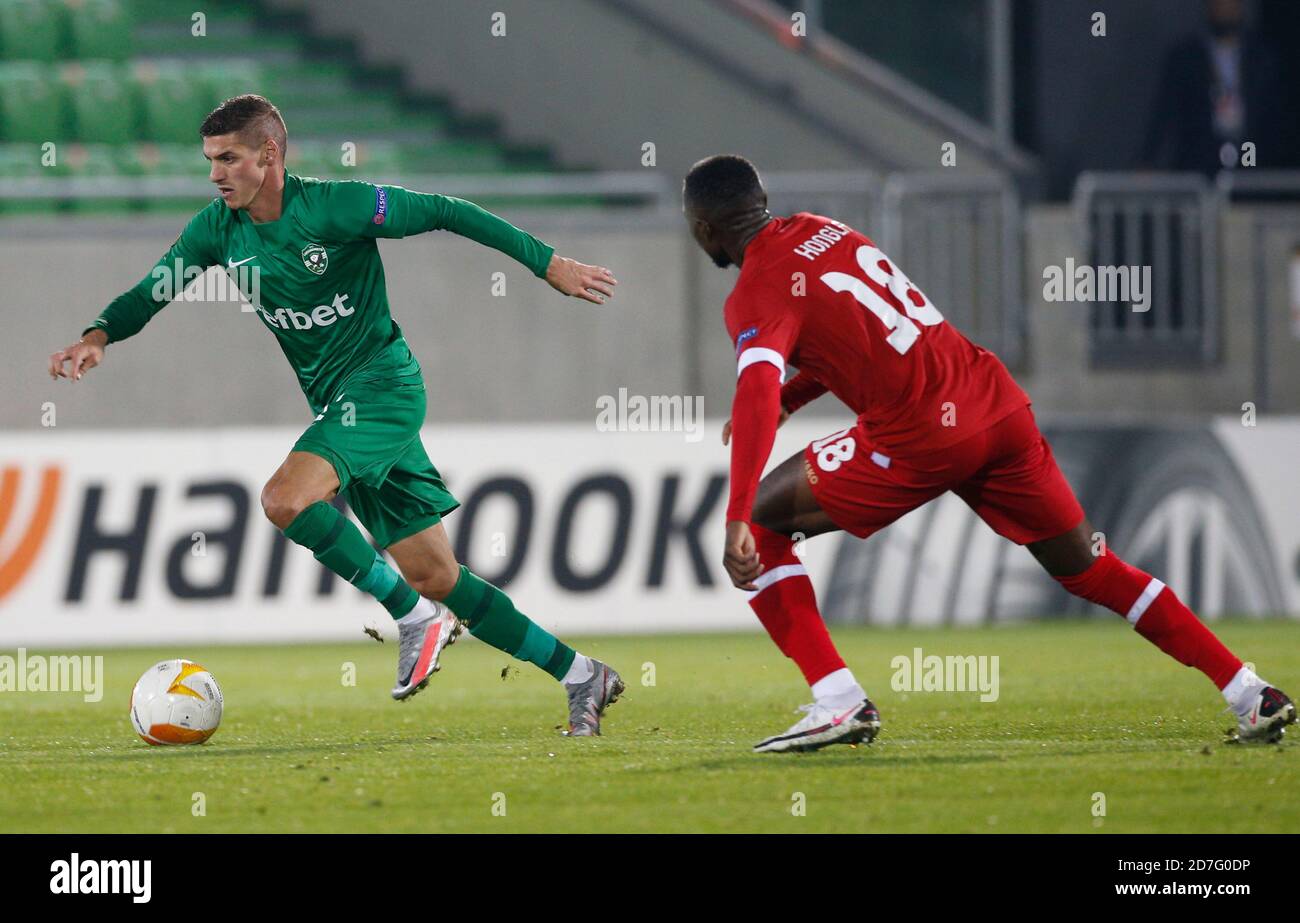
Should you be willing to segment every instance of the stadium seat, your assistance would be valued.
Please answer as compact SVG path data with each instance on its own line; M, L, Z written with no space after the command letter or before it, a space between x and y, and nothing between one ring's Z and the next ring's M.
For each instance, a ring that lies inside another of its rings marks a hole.
M308 141L291 141L288 159L289 169L304 175L334 178L363 178L369 181L384 182L395 182L402 173L405 165L401 145L381 140L363 140L352 142L356 145L354 166L343 165L343 142Z
M175 62L154 63L146 62L135 65L133 72L142 108L141 138L161 142L197 142L199 125L211 110L208 85L204 81L196 80L192 69Z
M211 187L204 184L208 174L208 167L195 140L188 143L173 143L157 144L149 142L119 147L117 153L119 170L124 177L133 178L137 177L164 178L187 177L196 180L194 194L172 197L155 197L135 201L135 206L140 209L156 212L191 212L201 207L212 196Z
M0 0L0 59L54 61L63 56L66 8L63 4L42 0Z
M416 148L407 151L404 161L407 171L413 173L491 173L504 171L505 165L497 148L487 143L468 141L450 141L423 149Z
M39 141L68 139L71 134L68 119L65 87L55 79L55 73L50 65L30 61L0 63L0 141Z
M61 146L58 164L50 171L59 175L74 175L80 177L102 177L119 175L117 146L110 144L92 144L72 143Z
M76 177L90 179L94 178L109 179L120 177L122 171L118 167L118 144L70 144L60 167ZM140 204L130 200L117 198L107 199L96 196L87 196L83 198L64 200L59 204L60 212L85 213L125 212L138 211Z
M73 56L82 59L124 60L130 55L132 47L131 24L128 7L119 0L67 0L68 13L67 18Z
M88 143L130 143L138 138L138 105L134 88L122 66L111 62L88 62L64 65L60 71L60 78L65 87L72 115L74 135L78 140Z
M403 172L404 166L404 154L401 146L392 142L380 141L362 141L357 143L355 171L374 182L397 182Z
M320 141L308 140L299 141L295 139L290 142L286 163L289 170L300 175L328 177L334 175L338 169L341 151Z
M188 69L191 76L201 86L207 110L211 110L229 97L249 93L275 98L276 84L273 73L253 59L230 59L226 60L203 61Z
M40 165L41 151L40 146L32 143L18 143L12 144L0 143L0 181L24 181L39 177L44 168ZM35 200L0 197L0 215L27 214L48 210L48 203Z
M0 179L24 179L39 176L43 168L41 164L41 149L39 145L31 143L1 143L0 148Z
M123 146L118 151L118 163L123 175L164 176L192 176L198 178L206 178L209 169L197 143L182 144L176 143L156 144L149 141L139 144Z
M292 112L293 122L291 130L301 134L322 137L338 137L341 131L352 133L339 138L339 141L398 130L404 126L401 112L390 101L378 96L371 96L363 106L352 105L350 99L345 119L340 120L340 100L333 100L308 107L300 106Z

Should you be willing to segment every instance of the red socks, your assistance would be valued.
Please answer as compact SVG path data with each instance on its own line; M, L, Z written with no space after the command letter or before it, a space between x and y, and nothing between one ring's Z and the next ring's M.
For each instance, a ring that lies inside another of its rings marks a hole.
M1055 578L1073 594L1106 607L1126 618L1138 633L1179 662L1199 669L1222 691L1242 667L1242 662L1160 581L1121 560L1109 550L1081 574ZM817 608L813 587L788 538L757 525L750 525L764 570L754 582L760 590L751 597L749 604L779 649L798 665L809 685L846 666L835 648Z
M1137 632L1179 662L1200 669L1221 691L1242 666L1242 662L1226 648L1204 624L1160 581L1126 563L1108 550L1080 575L1054 578L1074 595L1106 607L1126 618Z
M835 648L818 610L812 583L795 553L790 539L757 525L751 525L763 571L754 582L759 589L750 600L751 607L779 649L796 663L810 686L832 672L844 668L845 664Z

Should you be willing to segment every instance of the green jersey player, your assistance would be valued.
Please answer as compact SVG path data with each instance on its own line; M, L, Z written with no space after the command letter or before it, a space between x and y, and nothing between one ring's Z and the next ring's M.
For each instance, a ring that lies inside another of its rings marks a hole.
M205 119L199 131L220 196L195 216L150 274L107 306L78 342L50 356L50 375L76 380L103 361L106 346L136 334L200 270L216 265L256 281L249 300L293 367L315 418L261 492L265 514L289 539L310 549L322 564L376 598L398 623L400 639L395 699L404 700L426 686L443 650L466 625L477 638L522 660L530 661L564 684L569 698L571 736L598 735L603 711L624 689L617 672L574 651L521 613L506 594L457 563L440 519L459 506L420 443L427 399L419 365L390 314L376 238L397 238L442 228L509 254L561 293L601 304L617 284L609 270L560 257L542 242L466 200L355 181L333 182L291 175L283 167L288 134L278 109L260 95L228 99ZM340 492L379 545L393 556L399 575L330 500ZM174 285L158 285L170 273Z

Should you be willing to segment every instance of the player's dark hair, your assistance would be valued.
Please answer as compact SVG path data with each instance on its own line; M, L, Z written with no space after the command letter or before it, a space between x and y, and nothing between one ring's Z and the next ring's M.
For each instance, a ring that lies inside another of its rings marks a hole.
M256 149L268 138L274 139L283 157L287 144L287 130L282 116L277 107L264 97L253 94L245 94L225 100L205 118L199 129L200 137L208 137L236 133L242 142Z
M738 155L714 155L699 161L688 170L684 185L684 196L687 203L706 214L722 217L766 206L767 196L757 170L749 160Z

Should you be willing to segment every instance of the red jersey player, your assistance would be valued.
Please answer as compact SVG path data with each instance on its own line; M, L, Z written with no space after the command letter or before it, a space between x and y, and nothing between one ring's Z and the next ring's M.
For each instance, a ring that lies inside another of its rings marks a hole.
M801 668L815 699L794 727L755 745L756 752L811 750L835 743L870 742L879 730L879 713L838 654L817 609L813 587L793 548L792 535L810 537L840 529L864 538L948 490L957 494L998 533L1028 548L1048 573L1071 592L1123 615L1136 631L1181 663L1198 668L1215 683L1238 718L1238 740L1277 741L1297 716L1292 701L1242 664L1161 581L1124 562L1112 550L1093 551L1093 530L1034 421L1029 399L995 355L969 342L871 240L837 220L806 213L774 218L768 211L766 193L752 163L724 154L695 163L684 183L685 213L695 240L720 268L736 264L741 272L725 307L726 326L736 352L738 379L731 417L722 436L733 445L724 565L734 585L751 593L750 605L779 648ZM829 390L859 415L855 424L812 443L759 481L778 427L797 408ZM799 372L785 381L787 364Z

